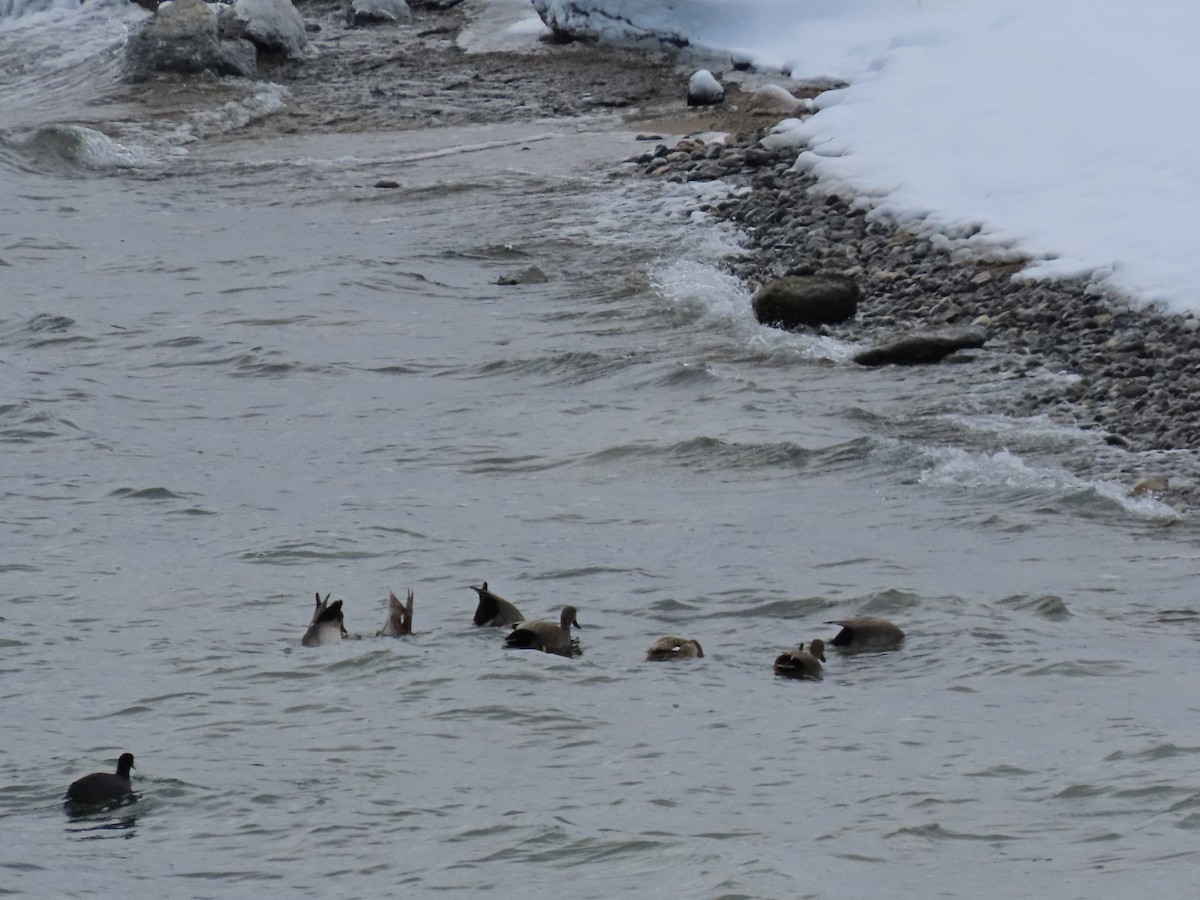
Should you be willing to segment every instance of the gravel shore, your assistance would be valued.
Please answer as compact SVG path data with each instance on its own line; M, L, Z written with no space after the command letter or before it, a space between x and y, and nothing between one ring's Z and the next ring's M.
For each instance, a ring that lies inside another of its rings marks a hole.
M1198 501L1196 448L1200 446L1200 322L1193 316L1170 315L1132 305L1128 299L1081 280L1033 281L1014 276L1023 267L1021 262L987 263L962 258L946 243L917 236L870 214L844 197L822 191L813 177L792 170L796 149L768 151L758 143L766 129L739 134L727 144L661 144L635 161L646 176L676 180L720 180L752 189L702 207L707 213L733 221L745 233L748 256L731 262L732 272L754 284L782 275L834 271L854 276L864 292L855 321L828 329L830 333L866 343L909 331L937 331L981 322L989 333L987 364L979 378L1020 379L1004 412L1016 417L1043 414L1060 423L1101 431L1107 444L1128 452L1118 467L1132 478L1174 476L1169 500L1191 507ZM1189 451L1165 455L1147 451Z
M732 187L727 199L700 208L737 224L745 233L747 254L728 263L734 274L755 283L786 273L836 271L853 275L863 291L857 318L830 331L863 344L911 330L934 330L982 322L990 337L969 377L1011 382L1006 408L994 410L1016 416L1043 414L1057 422L1100 432L1116 458L1098 463L1097 469L1119 470L1131 484L1142 476L1171 475L1168 503L1194 508L1200 497L1200 321L1134 307L1123 298L1079 280L1035 282L1013 278L1021 262L988 263L963 259L942 241L912 234L820 189L812 177L791 170L797 150L764 150L757 142L784 115L754 109L749 96L732 83L724 106L688 109L683 99L689 73L706 61L689 51L616 49L589 44L541 45L532 52L464 53L454 41L469 19L463 10L415 10L412 21L387 28L346 28L340 4L314 0L299 7L306 20L319 26L311 35L318 51L310 60L276 62L261 74L289 88L288 108L249 126L244 132L308 132L433 127L444 125L570 117L608 118L617 126L670 136L638 160L638 176L676 180L721 180ZM726 144L679 141L677 136L717 130L731 134ZM812 96L829 85L788 86L798 96ZM735 73L747 88L755 84L753 73ZM785 80L762 75L760 82Z

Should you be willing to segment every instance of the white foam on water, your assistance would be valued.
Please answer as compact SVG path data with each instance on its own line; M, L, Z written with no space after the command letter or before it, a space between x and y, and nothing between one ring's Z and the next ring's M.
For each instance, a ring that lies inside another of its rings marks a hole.
M1032 492L1039 495L1064 496L1084 491L1092 492L1115 503L1128 512L1140 518L1160 520L1177 520L1181 516L1175 509L1148 494L1130 496L1127 486L1113 480L1081 478L1061 468L1034 464L1007 450L991 452L975 452L953 447L925 447L922 452L930 462L919 474L919 483L931 486L980 490L997 488Z

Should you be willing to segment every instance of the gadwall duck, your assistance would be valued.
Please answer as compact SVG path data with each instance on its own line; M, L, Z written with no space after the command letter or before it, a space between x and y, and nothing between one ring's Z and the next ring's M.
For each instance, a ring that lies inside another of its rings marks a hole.
M822 664L825 660L824 651L824 642L818 638L811 642L807 651L801 643L797 650L784 652L777 657L774 664L775 674L798 678L821 679L823 670Z
M673 636L666 636L659 639L647 650L646 661L660 661L693 658L702 658L704 654L699 641Z
M339 642L347 633L344 627L344 618L341 599L329 604L330 593L322 600L318 591L316 595L316 604L312 620L301 641L303 646L310 647Z
M387 618L382 628L377 632L377 636L395 636L411 634L414 599L413 592L410 588L407 592L406 604L402 604L393 592L389 591Z
M130 772L134 767L134 755L126 752L119 757L116 773L101 772L89 774L75 781L68 787L65 798L67 804L79 807L100 807L122 802L132 797L132 789Z
M880 651L896 649L904 642L905 634L898 626L882 618L864 616L832 621L827 623L841 626L841 631L830 641L831 645L845 651L863 650L870 651Z
M563 609L558 623L546 620L525 621L515 626L505 640L505 649L533 649L569 657L576 655L580 652L578 641L571 638L570 627L581 627L576 619L576 607L567 605Z
M523 617L515 605L489 590L485 580L480 587L471 586L471 589L477 592L479 600L474 616L474 625L487 627L512 625L524 621Z

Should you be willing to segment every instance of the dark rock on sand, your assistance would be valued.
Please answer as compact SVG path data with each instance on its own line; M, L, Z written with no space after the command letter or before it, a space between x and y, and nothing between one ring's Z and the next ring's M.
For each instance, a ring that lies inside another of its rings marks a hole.
M752 297L754 314L761 324L790 330L800 327L839 323L852 318L856 315L860 290L854 279L838 274L819 274L802 276L785 276L762 286Z
M126 49L126 77L133 81L145 81L157 72L189 75L207 72L217 75L250 76L257 72L256 49L247 39L227 39L219 33L218 16L204 0L175 0L175 2L157 11L131 39Z
M689 107L715 105L723 103L725 99L725 90L718 79L708 69L701 69L694 73L689 81L686 101Z
M961 349L973 349L981 347L986 343L987 335L982 329L966 329L956 332L937 334L910 334L885 343L854 355L853 361L865 366L902 365L916 365L937 363L949 355Z

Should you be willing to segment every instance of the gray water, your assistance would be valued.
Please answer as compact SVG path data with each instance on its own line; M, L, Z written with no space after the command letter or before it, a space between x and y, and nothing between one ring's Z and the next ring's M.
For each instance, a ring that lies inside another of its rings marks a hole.
M749 314L747 289L720 273L737 235L689 217L694 189L608 176L620 159L639 151L630 134L581 121L387 133L239 139L237 129L192 129L186 146L115 144L62 118L8 132L0 156L0 461L4 472L0 569L0 892L39 897L367 897L484 891L500 896L864 897L1189 896L1200 816L1200 757L1192 665L1200 632L1192 585L1198 552L1194 515L1151 498L1129 499L1100 436L989 415L989 397L1011 388L982 355L963 365L869 372L847 365L848 344L760 329ZM910 636L895 654L830 658L823 682L784 682L770 673L778 651L836 631L824 622L863 611L893 618ZM503 651L500 631L473 629L474 585L483 580L534 617L579 607L581 659ZM135 752L136 805L72 820L60 806L66 783ZM316 591L344 598L352 640L317 649L299 646ZM706 658L676 665L643 663L645 647L668 632L700 639ZM416 594L415 635L377 639L388 589ZM535 263L548 283L500 287L496 279Z

